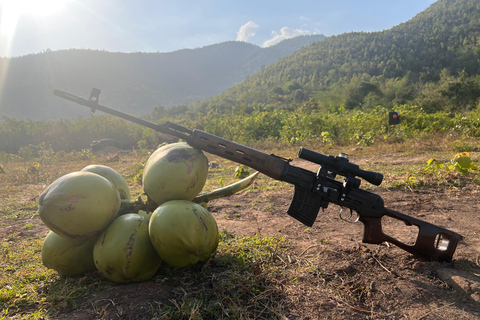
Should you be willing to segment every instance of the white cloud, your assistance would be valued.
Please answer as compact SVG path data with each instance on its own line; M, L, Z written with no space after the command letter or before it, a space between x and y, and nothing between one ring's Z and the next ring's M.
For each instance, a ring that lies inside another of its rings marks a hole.
M252 21L248 21L246 24L242 25L237 33L237 41L247 41L256 34L256 31L259 27L256 23Z
M284 40L302 35L305 35L311 33L307 30L297 29L292 29L288 27L285 27L281 28L280 33L278 33L274 31L272 31L272 38L268 40L263 43L263 47L268 47L276 44Z

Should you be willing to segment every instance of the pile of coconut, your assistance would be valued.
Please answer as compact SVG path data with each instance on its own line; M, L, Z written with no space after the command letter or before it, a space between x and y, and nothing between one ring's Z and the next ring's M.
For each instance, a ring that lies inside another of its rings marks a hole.
M48 268L56 270L61 276L74 276L97 269L107 279L120 283L137 282L148 280L156 273L162 261L176 268L186 267L209 259L215 254L219 239L217 224L213 216L207 211L205 203L212 199L231 194L245 188L252 183L258 172L230 186L205 194L199 194L203 188L207 179L208 169L208 160L202 151L181 142L166 145L158 149L150 156L145 165L142 180L143 189L148 199L145 203L131 202L129 187L121 175L112 168L102 165L90 165L78 171L67 174L56 180L46 188L39 198L39 214L42 220L50 230L44 241L42 248L42 262Z

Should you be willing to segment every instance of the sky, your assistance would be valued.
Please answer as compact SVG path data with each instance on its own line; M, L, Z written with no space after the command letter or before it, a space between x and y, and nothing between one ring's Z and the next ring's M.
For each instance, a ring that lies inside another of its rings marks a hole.
M408 20L431 5L435 0L292 0L288 1L252 0L178 0L172 1L156 0L0 0L0 57L13 57L39 53L49 50L78 49L104 50L114 52L170 52L182 49L197 48L227 41L246 41L262 47L268 47L288 38L300 35L321 34L328 36L357 31L364 31L368 32L385 30Z

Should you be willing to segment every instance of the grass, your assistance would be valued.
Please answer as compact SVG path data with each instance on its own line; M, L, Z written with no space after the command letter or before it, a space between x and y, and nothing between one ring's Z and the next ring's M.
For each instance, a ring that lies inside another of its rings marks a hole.
M164 316L175 319L239 319L248 314L257 313L258 317L263 319L271 318L275 316L268 307L272 302L268 293L268 279L278 268L279 257L285 254L288 247L285 239L273 236L263 238L258 236L252 237L240 238L233 234L224 231L220 233L221 239L215 259L211 260L208 268L195 268L187 270L173 270L167 267L159 272L166 275L167 281L178 287L189 287L188 291L178 289L174 291L174 297L170 300L171 304L165 305L153 313L154 318ZM212 287L198 289L198 285L207 281L212 281Z
M0 282L1 291L0 298L0 304L1 314L6 317L20 313L28 312L43 309L47 299L39 290L46 283L50 282L56 277L54 272L43 267L40 262L41 260L40 253L42 241L41 237L32 237L24 238L13 235L9 235L1 242L1 252L2 258Z
M0 319L46 319L67 308L84 308L88 297L95 293L100 293L118 289L118 285L108 282L96 272L70 278L60 278L56 272L44 268L41 261L41 245L47 230L37 217L38 196L47 185L62 175L95 163L110 165L124 176L131 189L132 199L143 195L142 188L135 179L148 155L125 155L122 162L108 163L106 158L83 156L68 160L54 158L45 161L33 175L25 171L40 160L34 159L27 161L15 159L2 164L8 174L2 174L2 184L0 188L0 256ZM290 243L282 237L275 235L248 237L243 238L223 230L216 257L208 262L188 269L177 270L164 265L151 281L172 288L170 298L152 303L149 312L152 319L241 319L248 318L269 319L281 318L286 308L278 297L285 294L282 290L284 282L299 287L306 276L323 274L320 266L322 255L294 254L290 252ZM350 153L351 161L358 162L362 169L382 172L385 177L382 187L374 187L362 182L362 188L402 188L407 189L433 187L457 188L467 181L480 180L479 174L473 171L466 177L450 171L424 172L428 159L434 157L443 162L449 162L456 153L468 147L474 163L480 163L480 155L476 152L480 147L477 141L464 139L457 143L447 137L429 137L428 139L392 144L383 142L368 147L344 146L325 146L314 141L307 142L305 146L326 154ZM236 163L208 154L209 161L217 161L220 167L210 170L204 191L210 191L237 181L235 175ZM260 175L254 184L243 192L260 192L290 188L288 184ZM298 146L284 145L276 149L274 145L264 146L263 151L291 158L298 152ZM332 290L347 291L350 296L363 290L361 286L345 287L332 285ZM259 198L264 211L272 210L274 204L263 198ZM100 319L105 313L106 304L91 305L98 313ZM318 246L328 246L328 240L324 239Z

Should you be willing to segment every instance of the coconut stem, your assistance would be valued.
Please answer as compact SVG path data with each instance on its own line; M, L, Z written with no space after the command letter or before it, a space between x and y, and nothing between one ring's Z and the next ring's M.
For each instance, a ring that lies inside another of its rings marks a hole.
M137 200L133 202L126 200L125 199L121 200L121 205L119 210L117 213L117 217L124 214L129 213L138 213L139 210L148 211L148 209L147 202L146 204L140 196L139 196Z
M192 201L196 203L207 203L212 200L224 197L230 196L246 188L252 184L260 172L255 172L249 176L239 181L222 188L216 189L208 193L204 193L200 194Z

